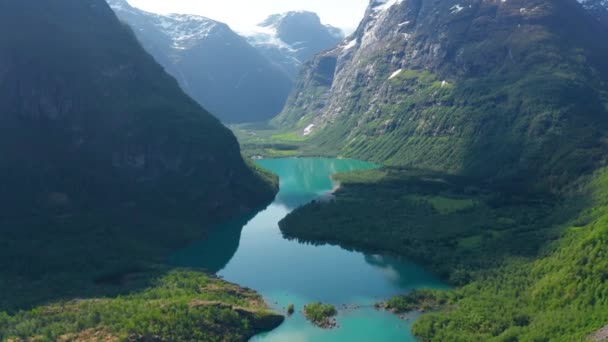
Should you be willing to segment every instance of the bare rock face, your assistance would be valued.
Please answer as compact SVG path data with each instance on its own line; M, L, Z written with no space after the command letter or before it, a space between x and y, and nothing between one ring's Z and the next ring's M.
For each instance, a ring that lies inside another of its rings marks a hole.
M605 147L594 127L605 126L605 98L606 86L602 80L608 73L608 56L606 44L598 44L598 39L608 31L589 10L575 0L433 0L373 0L356 32L335 49L321 54L308 64L300 77L284 111L274 121L277 125L298 129L302 133L313 124L312 138L324 148L339 154L397 165L405 165L478 175L513 179L526 170L537 170L542 174L553 174L557 168L569 168L579 162L590 168L590 161ZM549 151L557 152L554 144L565 139L572 143L560 152L572 159L551 164L543 161Z

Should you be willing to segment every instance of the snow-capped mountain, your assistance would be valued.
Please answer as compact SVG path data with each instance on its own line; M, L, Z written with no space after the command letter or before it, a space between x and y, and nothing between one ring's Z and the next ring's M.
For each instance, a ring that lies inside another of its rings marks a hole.
M280 112L292 87L292 81L284 71L266 58L243 38L230 29L226 24L197 15L179 14L162 15L146 12L133 7L125 0L107 0L119 18L130 26L145 49L171 74L176 78L184 90L205 108L225 122L249 122L265 120Z
M578 0L583 6L586 9L597 19L602 23L608 26L608 0Z
M285 13L272 15L248 32L241 32L253 46L273 62L280 66L294 78L297 74L301 65L309 60L316 54L334 47L345 37L340 29L322 23L319 17L316 13L304 11L293 11Z

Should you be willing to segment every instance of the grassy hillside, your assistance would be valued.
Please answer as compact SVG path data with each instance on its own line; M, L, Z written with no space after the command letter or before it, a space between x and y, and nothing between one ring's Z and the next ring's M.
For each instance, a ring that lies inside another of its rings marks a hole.
M280 225L285 235L317 243L333 243L365 250L387 252L415 259L423 263L458 287L446 294L430 292L415 298L394 298L387 307L398 311L439 306L440 311L424 315L414 324L413 331L423 341L582 341L591 333L607 324L608 303L605 292L605 232L608 213L608 170L601 170L576 182L558 197L539 194L512 193L502 189L482 188L466 179L419 171L392 169L340 175L341 187L334 202L310 204L288 216Z
M560 240L550 242L538 259L511 261L484 279L477 280L456 292L457 297L452 308L443 312L427 315L415 324L413 331L425 341L443 341L455 337L465 340L528 341L584 341L588 335L607 324L608 304L606 293L606 245L605 240L608 215L608 174L605 169L596 174L583 190L591 203L573 219L558 227L561 234Z
M23 311L13 316L0 313L0 340L23 341L150 341L246 341L256 333L271 329L282 322L283 317L269 311L260 296L256 293L194 271L174 271L161 277L150 287L137 293L115 298L80 299L55 303L27 311Z
M473 1L459 12L457 1L401 2L380 15L368 15L352 38L358 43L349 50L341 47L321 55L306 66L284 112L272 122L284 129L288 128L302 135L305 128L314 123L313 133L306 137L322 150L342 156L369 160L389 165L421 168L483 178L524 182L529 186L556 188L573 178L601 166L607 149L605 137L608 113L608 49L596 39L607 32L574 0L548 1L544 0L495 2Z

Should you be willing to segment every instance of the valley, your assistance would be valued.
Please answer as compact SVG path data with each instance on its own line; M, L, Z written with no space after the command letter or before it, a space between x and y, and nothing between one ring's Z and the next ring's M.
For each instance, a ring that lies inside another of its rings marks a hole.
M360 340L393 341L397 340L416 341L408 331L411 321L403 321L398 316L374 309L374 303L415 288L423 287L439 289L447 288L439 279L408 260L374 253L362 253L334 246L319 246L287 239L280 232L278 222L296 208L315 199L322 201L334 186L329 176L336 172L347 172L375 168L374 164L352 160L325 158L280 158L258 160L259 165L279 175L281 189L273 203L244 224L240 221L230 222L216 230L206 239L174 253L171 260L176 266L185 267L204 268L229 281L254 289L262 294L271 307L277 312L286 313L289 305L293 304L296 310L282 325L273 331L256 336L252 341L287 341L295 339L310 341L339 341ZM322 329L307 321L302 311L304 306L315 301L333 305L337 310L337 326L332 329ZM230 258L218 259L228 249L234 253Z
M604 0L370 0L359 26L346 37L342 30L325 23L325 16L306 10L269 13L250 30L234 30L227 24L199 15L146 12L123 0L7 1L0 6L0 169L0 341L321 341L423 341L569 342L607 341L608 311L608 67L608 2Z

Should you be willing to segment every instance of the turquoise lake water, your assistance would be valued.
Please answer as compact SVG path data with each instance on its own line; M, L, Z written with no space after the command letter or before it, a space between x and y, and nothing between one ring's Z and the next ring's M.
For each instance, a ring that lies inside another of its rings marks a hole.
M210 238L180 251L174 255L173 262L179 266L203 268L215 273L228 281L251 288L261 293L272 307L283 313L291 302L296 305L296 313L278 328L269 333L256 336L253 341L307 342L400 341L416 341L409 332L411 320L403 320L394 315L374 309L372 304L396 294L405 293L413 289L425 287L440 288L445 287L438 279L416 264L386 256L372 255L346 250L336 246L317 246L288 240L283 237L277 223L294 209L315 199L326 196L335 186L329 177L334 173L375 168L373 164L352 160L312 158L259 160L259 165L277 174L280 179L280 191L275 200L269 207L254 215L227 223L215 230ZM334 304L338 309L338 328L330 330L320 329L307 322L300 311L305 304L317 301Z

